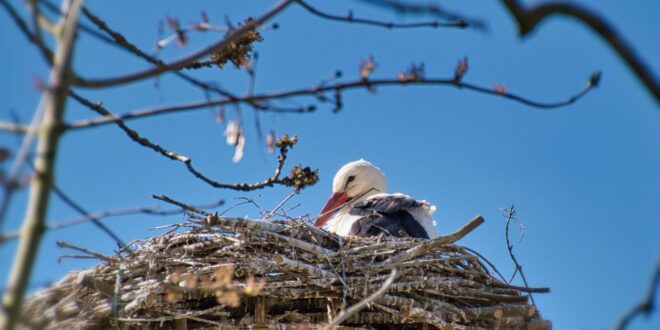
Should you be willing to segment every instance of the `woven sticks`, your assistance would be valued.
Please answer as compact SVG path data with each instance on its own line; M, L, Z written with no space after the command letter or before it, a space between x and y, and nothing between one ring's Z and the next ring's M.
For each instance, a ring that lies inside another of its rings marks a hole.
M431 240L385 237L343 238L315 228L300 220L262 221L208 215L204 221L190 225L186 231L170 233L136 242L118 257L106 258L93 269L71 273L49 288L38 292L28 299L24 317L26 328L116 328L219 329L324 329L333 319L345 329L364 329L394 325L402 329L551 329L551 323L541 318L535 306L528 304L528 294L491 276L477 255L454 243L479 226L484 220L479 215L454 233ZM396 278L390 276L396 270Z

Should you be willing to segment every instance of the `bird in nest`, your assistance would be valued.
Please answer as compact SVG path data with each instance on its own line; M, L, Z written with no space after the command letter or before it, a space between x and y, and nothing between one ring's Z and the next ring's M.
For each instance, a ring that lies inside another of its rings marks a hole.
M399 237L408 237L429 239L437 236L432 216L436 208L424 200L417 200L407 195L399 193L387 194L387 179L381 170L368 161L362 159L345 164L334 176L332 194L323 208L315 223L316 227L324 227L328 230L342 236L356 235L362 237L384 234Z

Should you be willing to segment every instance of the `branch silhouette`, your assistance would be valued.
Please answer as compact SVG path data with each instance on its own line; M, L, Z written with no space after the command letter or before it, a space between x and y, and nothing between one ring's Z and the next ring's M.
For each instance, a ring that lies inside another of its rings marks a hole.
M660 285L660 261L658 261L651 279L651 282L644 298L622 317L614 328L616 330L622 330L626 329L632 320L638 316L644 316L648 317L657 309L657 298L656 294Z
M295 136L290 138L285 135L278 140L277 145L280 149L280 153L278 157L278 164L272 176L262 181L253 184L243 183L231 184L218 182L210 178L195 168L192 164L192 159L184 155L170 151L146 138L142 137L138 132L128 127L123 120L119 119L99 103L94 103L87 99L70 90L69 95L81 104L98 113L106 117L117 119L113 122L121 129L135 142L145 147L153 150L165 157L169 159L181 162L185 165L189 172L199 179L216 188L231 189L235 190L248 191L260 189L277 185L281 185L294 187L299 190L309 185L315 184L318 180L317 170L312 170L308 167L303 168L302 166L298 165L292 168L290 176L285 177L281 177L282 168L286 160L287 154L290 148L298 142Z
M357 18L353 16L352 12L345 16L333 15L321 11L302 0L296 0L296 2L313 15L329 20L350 23L381 27L391 29L395 28L399 29L431 27L431 28L446 27L465 28L471 25L463 19L453 18L451 22L440 22L436 20L435 21L408 23L399 23L382 21L369 19Z
M602 17L588 8L575 3L561 2L552 2L544 4L540 4L525 8L520 4L518 0L503 0L504 4L518 24L519 30L519 34L523 37L534 31L538 24L547 18L554 15L563 15L574 19L586 25L603 38L626 63L656 100L660 104L660 81L651 69L641 58L627 40L620 35L614 26Z
M100 88L120 85L145 79L156 76L162 73L180 69L199 59L216 51L221 51L229 47L244 34L269 20L281 12L296 0L283 0L277 4L271 9L261 16L239 27L223 39L188 55L173 61L159 65L153 68L144 70L115 77L95 79L87 79L78 77L72 81L72 85L88 88Z
M291 90L280 92L259 94L237 98L228 98L195 102L136 110L122 114L89 119L80 120L66 125L67 129L78 129L95 127L117 122L149 117L159 115L223 105L234 104L240 102L260 102L304 96L313 96L325 103L329 98L321 95L325 92L341 92L354 89L367 89L382 86L413 85L446 85L490 95L502 97L527 105L541 109L555 109L572 104L587 94L598 85L599 73L595 73L580 91L564 100L552 102L539 102L512 93L499 91L495 89L458 81L454 78L444 79L426 79L412 80L390 79L360 80ZM288 111L269 110L276 112L309 113L315 111L317 107L313 106L287 110Z

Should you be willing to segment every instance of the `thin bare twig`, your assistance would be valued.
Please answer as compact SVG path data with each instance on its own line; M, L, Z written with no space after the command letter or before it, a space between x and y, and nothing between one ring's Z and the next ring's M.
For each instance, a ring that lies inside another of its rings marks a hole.
M469 23L461 19L457 20L452 18L452 22L440 22L436 20L426 22L404 23L387 22L376 20L359 18L353 17L352 12L347 16L342 16L330 14L321 11L302 0L296 0L296 2L313 15L326 19L336 21L382 27L390 29L395 28L405 29L406 28L418 28L429 27L433 28L444 27L448 27L465 28L469 26Z
M99 17L91 12L88 8L82 7L83 15L89 19L95 26L111 37L108 37L98 32L94 29L80 22L78 27L83 31L106 43L126 51L155 65L162 66L166 64L160 60L141 50L127 39L124 35L112 29ZM182 72L176 71L171 71L174 75L191 84L203 90L216 93L241 102L237 96L228 91L202 81ZM245 101L245 103L256 109L263 110L269 110L277 112L297 112L301 109L282 109L267 104ZM27 129L25 127L0 123L0 130L23 132ZM40 1L51 12L59 13L59 9L47 1ZM216 61L210 61L206 63L195 62L196 65L207 66L215 66Z
M364 2L394 10L399 13L404 14L424 15L433 16L454 21L460 21L464 22L470 26L482 29L486 28L486 24L482 19L474 18L468 18L462 15L445 9L436 4L425 1L422 3L414 3L409 1L389 0L361 0Z
M163 195L152 194L153 199L157 199L177 206L184 210L200 214L205 216L209 216L213 215L213 213L207 212L200 208L189 205L182 202L177 201L167 196Z
M629 42L619 34L617 30L605 19L591 10L576 3L560 2L543 3L525 8L516 0L504 0L502 1L518 24L519 30L519 34L523 37L527 35L535 29L539 23L550 16L557 15L561 15L573 18L585 24L604 39L613 49L627 64L633 71L638 78L655 98L656 102L660 103L660 81L653 71L640 57Z
M7 177L4 187L3 195L0 201L0 229L3 226L7 210L9 207L14 191L17 187L17 179L23 170L24 165L28 160L30 152L32 149L34 140L37 135L39 127L44 116L44 112L47 104L46 98L49 91L46 91L44 96L40 100L37 111L34 114L29 127L20 145L10 171Z
M52 65L52 57L48 57L48 55L52 54L46 46L44 42L42 32L41 25L45 25L47 30L52 30L53 24L42 14L38 4L38 0L29 0L25 2L29 9L30 13L32 28L32 34L34 37L34 43L37 47L42 53L42 55L48 64Z
M357 303L342 311L334 318L330 322L325 329L331 329L339 325L374 301L382 296L386 292L396 279L398 276L399 272L398 268L394 267L391 272L387 279L383 282L380 288L368 296L361 300Z
M247 191L260 189L277 185L293 186L298 190L308 185L314 184L318 179L316 170L312 170L308 167L304 168L297 166L292 169L291 176L282 178L280 176L288 151L297 141L296 137L289 138L286 134L277 141L280 148L280 154L278 157L278 164L273 175L263 181L252 184L243 183L235 184L222 183L211 179L195 168L192 164L192 159L186 156L170 151L142 136L136 131L128 127L122 119L113 121L134 141L143 146L153 150L169 159L181 162L186 166L187 170L199 179L216 188L229 189ZM94 103L87 99L70 90L69 95L81 104L106 117L115 119L118 118L99 103Z
M493 263L478 252L468 247L464 247L466 250L474 254L486 262L497 275L498 273L498 275L502 281L506 283L506 279L505 278L499 271Z
M513 247L510 243L509 236L509 228L511 221L515 218L516 212L513 204L511 207L505 210L506 214L506 218L505 235L507 247L510 256L515 265L515 269L521 276L526 287L533 305L536 306L533 296L530 290L529 291L529 286L525 276L522 270L522 267L515 256L513 252ZM515 271L514 274L515 277Z
M148 62L157 66L163 66L166 64L163 61L141 50L127 39L124 35L110 28L107 23L88 9L83 6L83 15L87 17L96 27L110 36L112 44ZM200 88L205 91L215 93L233 100L237 103L244 103L258 110L280 112L289 112L292 110L286 109L281 109L265 103L242 99L236 95L228 91L195 78L188 74L176 70L171 72L176 76L196 87ZM201 66L215 66L218 61L210 61L207 63L201 63L194 60L193 67L197 68ZM190 68L188 65L180 69Z
M295 191L293 191L272 210L268 212L267 212L260 218L263 219L267 219L272 218L281 207L288 202L291 198L297 194L299 193Z
M54 183L51 190L66 204L78 212L84 217L89 219L93 224L104 232L109 236L116 242L119 247L123 247L127 245L123 240L108 227L101 222L98 217L90 217L91 212L88 211L66 194L58 187ZM50 225L46 225L46 228L49 229Z
M30 30L27 23L22 19L14 7L6 0L0 0L0 4L4 7L9 14L12 19L21 31L27 38L30 42L34 44L38 48L42 55L42 56L47 63L52 65L53 57L53 52L43 43L41 39L40 34L37 33L33 34Z
M183 209L159 210L160 205L156 204L151 205L141 206L136 207L107 210L90 213L85 214L81 216L65 220L57 221L52 223L46 224L46 230L58 230L87 222L106 218L123 216L135 214L143 214L155 216L166 216L180 214L187 210ZM6 241L18 238L20 235L20 231L13 231L15 232L4 233L0 233L0 245ZM193 206L198 210L205 209L210 209L218 207L224 204L224 200L220 200L206 205ZM126 246L126 244L121 245Z
M632 320L639 315L642 315L648 317L654 312L657 307L657 303L656 294L660 285L660 261L658 261L647 292L643 300L636 305L624 315L620 319L614 329L618 330L622 330L626 329Z
M89 19L96 27L110 36L113 44L114 45L148 62L157 66L165 66L164 62L152 56L141 50L120 33L110 28L107 23L94 14L87 8L83 7L82 10L83 15ZM235 98L235 96L229 92L206 83L205 83L186 74L178 71L173 71L173 74L190 83L204 90L217 93L230 98Z
M456 242L478 227L485 221L482 216L477 215L462 227L454 232L444 236L440 236L430 240L427 240L422 243L399 254L393 256L380 263L379 266L389 266L394 267L401 263L414 258L435 248L444 245Z
M502 97L541 109L554 109L569 105L577 101L597 86L599 76L595 73L579 92L561 101L545 103L531 100L509 92L503 93L493 89L459 81L453 78L447 79L424 79L416 80L382 79L368 80L362 79L354 81L276 92L243 97L238 100L229 98L210 100L158 107L137 110L111 117L104 117L77 121L67 125L67 129L79 129L99 126L122 120L129 120L176 112L205 108L211 106L233 104L239 101L246 102L252 101L258 102L304 96L319 96L326 92L344 91L355 89L366 89L381 86L414 85L447 85L491 95ZM305 108L298 112L303 113L314 111L313 109Z
M94 258L108 262L112 262L115 260L112 258L108 257L96 252L94 252L88 249L76 246L66 242L62 241L57 241L57 246L61 248L66 248L81 252L86 254Z
M89 212L85 211L83 207L82 207L77 203L61 189L54 183L52 185L52 191L64 202L83 215L87 215ZM119 237L109 228L95 218L90 218L94 225L98 227L112 238L118 245L123 246L125 245ZM8 239L12 239L17 238L20 234L20 232L16 232L7 234L0 233L0 243ZM13 114L13 119L16 123L19 121L17 114ZM34 173L34 167L30 161L27 161L27 163ZM46 223L46 229L51 229L50 225ZM3 196L3 205L7 196ZM16 183L10 182L11 185L16 185ZM19 139L18 144L23 143Z
M114 40L100 33L93 28L86 24L82 22L78 22L78 29L99 40L107 44L117 46ZM47 0L40 0L38 5L42 5L45 9L54 14L61 14L60 9L54 4Z
M114 86L145 79L155 76L168 71L177 70L212 52L221 50L228 47L245 33L264 23L281 12L295 0L282 0L271 9L261 16L239 27L225 38L206 47L200 50L176 60L142 71L115 77L98 79L88 79L78 78L71 83L81 87L96 88Z

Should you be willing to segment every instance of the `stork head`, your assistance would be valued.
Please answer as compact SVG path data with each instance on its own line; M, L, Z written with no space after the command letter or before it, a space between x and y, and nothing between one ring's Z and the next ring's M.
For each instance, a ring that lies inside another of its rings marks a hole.
M357 202L365 199L372 195L379 193L385 193L387 190L387 182L383 173L380 169L369 162L362 159L344 165L336 174L333 181L333 191L331 196L326 203L316 221L314 226L322 227L334 213L338 211L344 205L351 205Z

